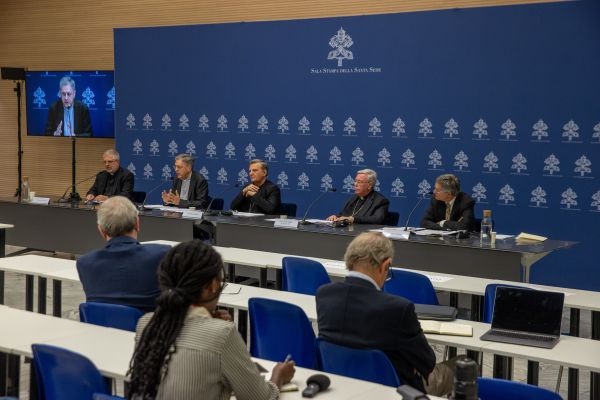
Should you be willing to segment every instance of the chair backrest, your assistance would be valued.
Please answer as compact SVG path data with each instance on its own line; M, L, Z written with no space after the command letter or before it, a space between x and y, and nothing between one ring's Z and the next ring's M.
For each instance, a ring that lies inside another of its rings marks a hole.
M500 379L486 378L478 378L478 391L480 400L503 400L507 399L516 400L560 400L563 398L560 395L547 389L519 382Z
M505 287L509 287L518 288L522 286L499 284L488 284L486 287L484 297L484 307L482 321L486 323L491 323L493 315L495 298L496 292L496 288L500 286Z
M90 360L79 354L59 347L39 344L32 344L34 366L36 367L36 378L39 389L45 400L93 399L94 393L109 393L104 379L98 370Z
M312 295L316 295L317 289L324 284L331 283L329 275L322 264L316 261L304 258L294 257L284 257L282 260L282 290L304 294Z
M282 362L289 353L297 365L301 367L315 369L315 335L311 324L303 310L299 307L289 303L261 298L251 298L248 302L250 325L251 356Z
M135 203L140 204L144 202L147 194L143 191L133 191L133 199Z
M290 217L296 217L297 209L297 205L293 203L281 203L280 206L280 214L282 215L286 215Z
M223 210L224 204L224 199L220 198L214 198L213 200L212 198L212 203L210 209L213 210ZM208 199L209 203L211 201L211 197Z
M319 368L325 372L337 374L390 386L397 387L401 385L400 381L392 364L383 351L371 349L357 349L339 345L317 338L317 360Z
M120 329L135 332L138 320L144 314L139 310L132 307L121 305L105 303L87 302L79 304L80 321L92 324Z
M94 393L93 398L93 400L125 400L125 398L123 397L118 396L114 396L106 394Z
M397 226L399 221L400 214L398 212L388 211L385 223L383 224L390 226Z
M392 271L393 275L392 279L386 282L385 282L383 290L386 292L404 297L414 303L423 304L438 305L438 299L434 288L431 282L427 276L417 273L394 268Z

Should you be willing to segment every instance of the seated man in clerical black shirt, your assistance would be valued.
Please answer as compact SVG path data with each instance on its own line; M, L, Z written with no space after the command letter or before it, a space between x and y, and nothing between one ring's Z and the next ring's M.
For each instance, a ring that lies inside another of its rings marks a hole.
M123 196L133 200L134 176L129 170L125 169L120 166L120 155L115 149L108 149L103 154L103 161L106 169L97 174L94 184L87 193L85 200L90 201L95 200L101 202L106 200L112 196Z
M249 172L251 183L242 189L239 194L235 197L231 203L231 209L238 211L271 214L278 214L281 202L280 197L280 191L278 187L270 181L266 179L268 175L268 164L261 160L256 159L250 161Z
M348 200L339 214L329 216L326 220L333 221L342 221L346 220L350 223L371 224L385 224L387 217L389 204L389 200L379 193L373 190L377 181L377 176L376 172L370 169L364 169L357 172L354 183L355 194Z
M174 180L172 189L168 192L162 191L162 199L165 204L183 208L193 207L203 209L207 207L209 202L208 197L208 183L202 174L193 171L194 161L193 157L188 154L181 154L175 157L175 167L176 179Z
M439 176L436 180L434 188L434 195L427 210L421 221L421 227L437 230L475 230L474 207L476 202L467 194L460 191L460 181L455 175L449 174L445 174Z

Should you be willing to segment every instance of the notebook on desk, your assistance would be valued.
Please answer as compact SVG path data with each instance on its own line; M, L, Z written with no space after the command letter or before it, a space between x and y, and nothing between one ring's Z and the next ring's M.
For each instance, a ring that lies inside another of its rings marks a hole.
M523 345L546 348L552 348L557 344L560 337L560 331L564 298L564 293L551 292L521 288L505 287L499 286L496 290L495 301L491 329L481 336L482 340Z

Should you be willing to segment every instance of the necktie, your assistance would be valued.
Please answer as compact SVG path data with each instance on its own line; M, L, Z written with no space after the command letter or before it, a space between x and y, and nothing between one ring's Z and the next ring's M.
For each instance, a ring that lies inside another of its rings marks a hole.
M452 206L451 203L446 203L445 219L445 220L449 220L450 218Z

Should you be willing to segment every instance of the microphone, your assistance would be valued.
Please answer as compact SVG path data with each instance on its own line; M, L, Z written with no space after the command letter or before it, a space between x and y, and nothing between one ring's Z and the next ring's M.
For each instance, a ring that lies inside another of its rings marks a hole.
M330 188L328 189L327 189L323 192L310 204L301 221L300 222L301 225L306 225L311 223L307 221L306 220L306 219L311 209L326 193L331 192L336 192L337 188Z
M302 397L312 398L320 392L325 391L330 385L330 379L326 375L320 374L316 374L311 376L307 379L307 386L302 393Z
M238 183L234 183L236 184L228 186L223 190L215 197L211 198L211 200L205 210L203 214L203 216L213 216L218 215L218 211L211 211L211 207L215 199L220 197L231 189L239 187L241 185Z
M166 182L175 180L174 179L174 177L169 177L167 180L163 181L162 181L148 192L147 193L145 198L141 205L138 206L138 208L141 212L142 211L146 210L145 206L146 202L149 197L149 195L159 188L163 186Z
M433 194L433 191L428 191L430 192L425 193L418 201L409 214L407 218L405 226L404 231L407 231L408 229L409 222L412 215L416 209L422 201L422 200L426 198L426 196L429 196Z
M65 197L69 189L73 187L73 185L71 184L69 184L66 189L62 196L59 198L58 202L61 203L66 203L71 201L70 199L66 199ZM75 186L76 186L89 180L97 176L98 173L94 173L93 175L86 178L76 183Z

